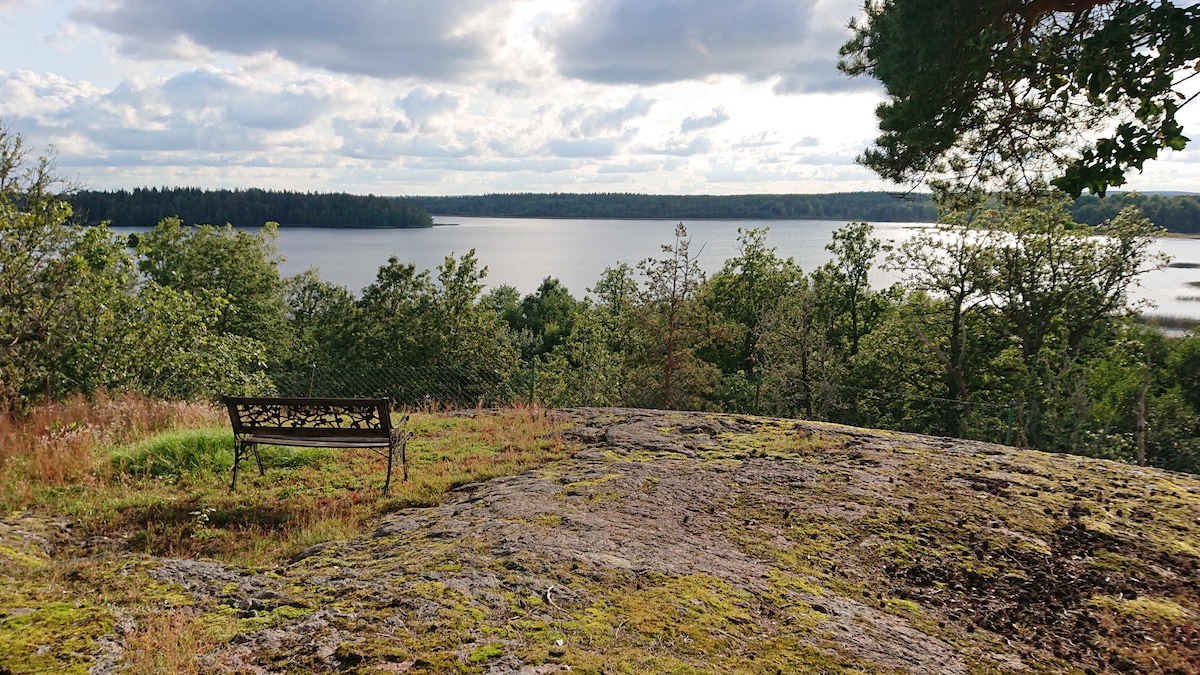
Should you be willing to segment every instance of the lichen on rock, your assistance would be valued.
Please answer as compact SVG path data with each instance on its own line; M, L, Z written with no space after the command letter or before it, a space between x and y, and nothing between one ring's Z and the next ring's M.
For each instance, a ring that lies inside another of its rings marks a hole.
M147 563L146 578L184 594L195 613L211 617L222 638L201 662L213 672L730 672L924 673L1137 671L1189 673L1200 668L1200 487L1196 477L978 443L755 417L620 409L562 411L578 425L562 436L583 446L573 457L528 472L456 489L437 507L397 510L358 538L312 546L271 570L238 570L210 561L154 560ZM14 545L12 528L0 531L0 555Z

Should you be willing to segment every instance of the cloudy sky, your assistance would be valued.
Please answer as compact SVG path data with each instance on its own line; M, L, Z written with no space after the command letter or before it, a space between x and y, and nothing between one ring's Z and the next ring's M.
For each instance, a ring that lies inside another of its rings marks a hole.
M871 81L847 79L835 71L836 51L861 0L169 0L0 0L0 118L36 147L55 146L61 172L97 189L144 186L259 187L401 195L537 191L689 193L815 192L890 189L852 160L875 136L873 111L881 92ZM1190 150L1158 160L1130 183L1137 190L1200 190L1200 140ZM1194 107L1185 110L1184 125L1196 138L1200 117Z

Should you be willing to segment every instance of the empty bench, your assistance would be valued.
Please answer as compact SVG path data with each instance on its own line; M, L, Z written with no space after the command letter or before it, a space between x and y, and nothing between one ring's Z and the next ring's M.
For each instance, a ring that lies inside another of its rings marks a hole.
M387 458L387 473L383 493L388 494L394 461L398 452L403 471L403 478L407 481L406 444L412 434L402 428L409 415L404 416L396 426L392 424L390 400L386 398L223 397L222 401L228 409L235 442L231 491L236 489L239 462L249 454L254 454L261 475L265 475L257 445L264 444L280 446L334 448L366 448Z

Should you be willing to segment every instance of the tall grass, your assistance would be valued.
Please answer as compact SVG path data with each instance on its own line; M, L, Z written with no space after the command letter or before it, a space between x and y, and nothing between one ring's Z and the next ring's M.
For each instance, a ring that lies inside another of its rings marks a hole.
M237 491L229 491L233 439L222 412L202 405L157 402L133 396L89 401L80 399L36 409L24 418L3 418L1 430L4 475L0 482L0 510L36 510L72 518L78 532L124 542L126 548L154 555L211 557L249 566L273 563L317 542L354 537L391 509L438 504L448 490L464 484L515 473L558 459L570 452L553 433L563 425L537 408L479 411L472 415L414 412L408 426L415 434L408 447L410 480L402 481L396 466L389 498L381 496L386 460L367 450L260 447L266 475L260 477L253 459L243 460Z
M22 415L14 413L0 414L0 508L11 510L30 506L38 489L53 486L74 486L90 484L101 478L96 471L101 468L100 455L107 448L141 439L167 429L221 424L223 413L208 404L160 401L135 394L112 396L101 393L90 399L79 396L67 401L43 404Z
M206 671L198 661L197 655L206 653L217 646L218 642L196 617L183 610L146 613L134 631L125 637L126 660L124 665L129 675L160 675L167 672L176 675L200 675Z

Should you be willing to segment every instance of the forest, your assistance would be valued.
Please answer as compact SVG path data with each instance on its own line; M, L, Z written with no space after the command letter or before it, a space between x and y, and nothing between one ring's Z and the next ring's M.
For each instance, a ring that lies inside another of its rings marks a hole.
M544 218L651 219L765 219L870 220L896 222L930 222L936 218L936 212L928 194L901 196L880 192L852 192L827 194L678 195L662 195L615 193L556 193L552 194L526 193L436 197L407 197L412 202L438 215Z
M432 219L425 210L408 201L371 195L364 196L341 193L307 193L258 189L232 190L202 190L198 188L136 188L132 190L102 191L78 191L65 196L79 222L93 225L105 222L121 227L153 227L164 218L177 217L189 223L231 224L235 227L260 227L267 222L274 222L283 227L368 228L399 228L432 227Z
M915 193L904 196L880 192L772 195L687 195L528 193L469 196L396 198L329 193L305 193L256 189L207 191L196 188L136 188L131 191L77 191L66 196L79 223L94 225L103 222L120 227L153 227L164 218L177 217L188 223L230 224L243 228L274 222L282 227L377 228L432 227L431 215L542 218L735 219L758 220L803 219L890 222L934 222L938 211L929 193ZM1174 233L1200 233L1200 195L1171 195L1114 193L1104 198L1081 196L1068 207L1076 221L1094 226L1114 217L1126 206L1134 203L1156 225Z
M157 398L211 400L220 394L264 392L323 395L389 395L400 405L487 405L518 402L551 406L626 406L756 413L968 438L1200 472L1200 335L1169 336L1134 321L1126 299L1138 273L1167 263L1149 251L1158 230L1132 205L1096 228L1076 223L1062 197L1031 205L986 205L941 213L936 227L892 250L873 237L870 224L851 221L832 236L830 262L808 271L774 253L767 228L742 230L739 253L710 277L701 272L683 224L658 256L632 264L616 261L587 289L567 289L551 277L524 298L511 286L486 289L486 272L471 251L426 271L392 257L359 297L309 271L287 279L279 276L274 225L253 229L199 225L168 217L140 237L135 250L105 227L80 226L44 162L21 167L9 136L0 146L9 169L0 198L0 406L11 411L81 393L134 391ZM872 288L867 275L876 264L889 267L902 280L890 288Z

